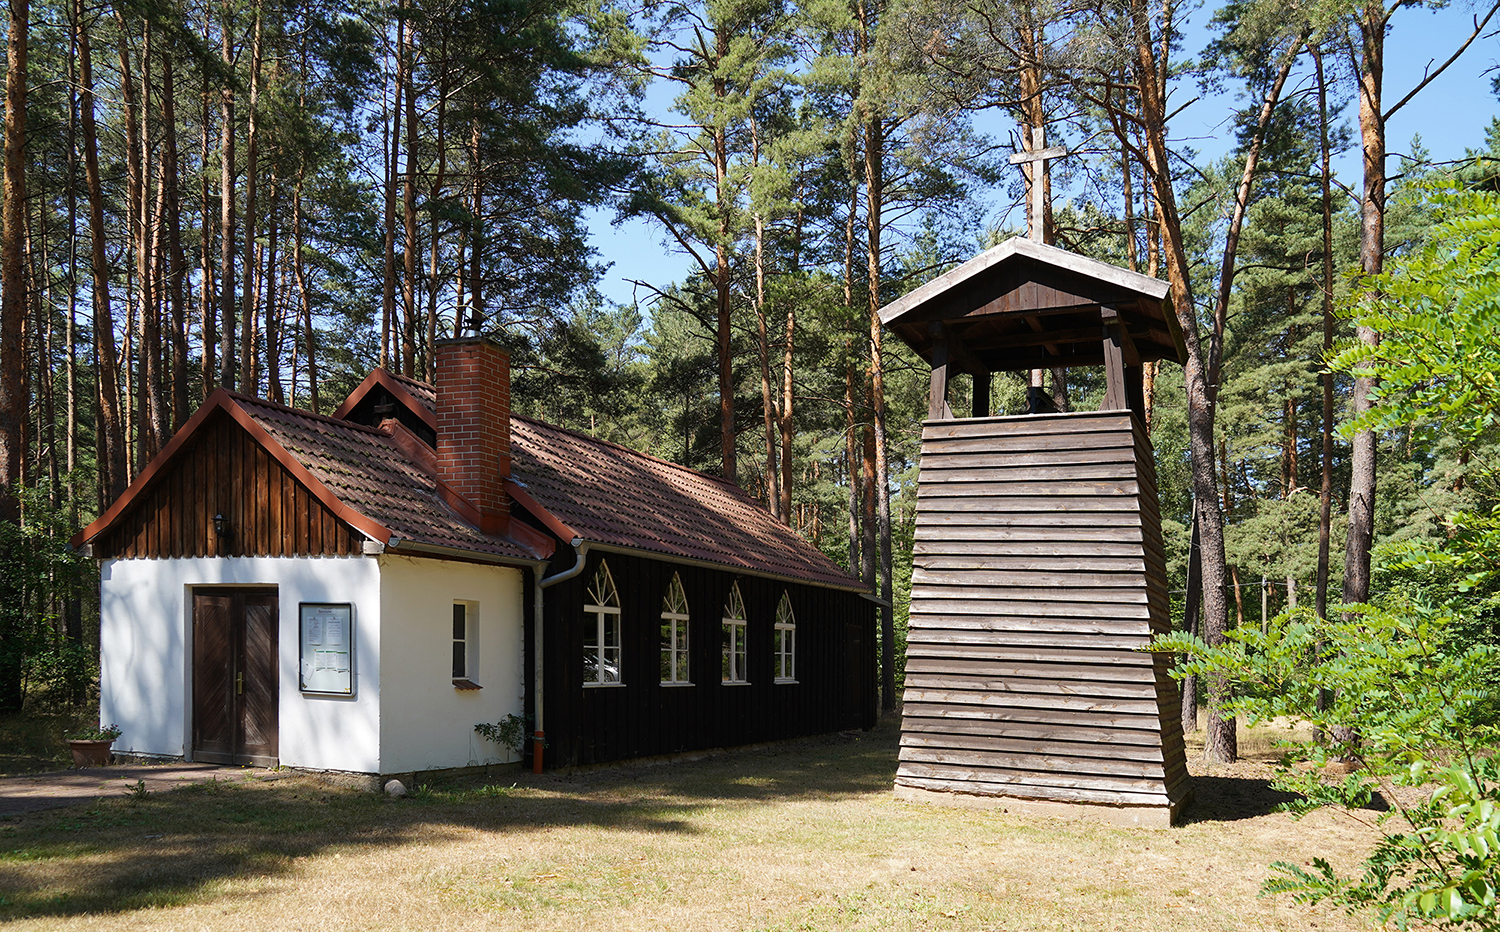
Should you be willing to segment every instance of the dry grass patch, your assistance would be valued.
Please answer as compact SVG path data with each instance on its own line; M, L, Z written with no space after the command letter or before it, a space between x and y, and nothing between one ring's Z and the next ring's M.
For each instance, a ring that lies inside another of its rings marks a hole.
M1171 831L1136 830L897 802L891 792L897 730L891 722L872 734L821 739L768 751L730 753L698 762L536 778L517 773L514 785L447 784L399 801L330 787L306 777L213 785L0 821L0 917L18 929L66 927L229 929L251 924L276 929L572 929L803 930L1281 930L1366 928L1335 913L1296 911L1287 901L1256 896L1270 861L1326 855L1346 869L1361 858L1371 838L1366 828L1319 814L1298 824L1270 811L1277 798L1265 788L1266 765L1253 762L1203 774L1198 787L1205 803Z

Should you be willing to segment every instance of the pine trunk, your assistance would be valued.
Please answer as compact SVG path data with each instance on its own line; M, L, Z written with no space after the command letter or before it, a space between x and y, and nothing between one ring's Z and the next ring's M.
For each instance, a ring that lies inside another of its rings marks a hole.
M235 256L236 235L235 222L235 171L234 96L232 82L226 77L220 92L220 272L220 385L232 391L238 387L236 359ZM221 55L225 70L233 69L232 36L233 29L232 8L229 0L225 0L223 11Z
M407 84L405 92L406 122L405 183L403 193L403 221L404 235L402 295L403 299L403 317L401 355L401 373L408 377L415 377L415 336L418 239L417 234L416 189L418 175L416 158L418 134L414 71L416 62L414 25L409 23L406 30L405 56L406 60L404 72Z
M895 682L896 651L893 606L892 552L886 404L884 389L883 331L880 319L881 238L884 189L884 124L878 111L868 114L865 136L865 164L869 345L870 358L869 371L874 453L874 476L878 527L879 593L881 600L882 712L892 712L896 709Z
M1332 353L1334 329L1333 274L1333 249L1331 148L1326 78L1321 50L1315 47L1313 51L1318 88L1320 139L1320 189L1322 216L1322 345L1325 358ZM1321 376L1322 398L1319 540L1315 588L1315 612L1320 619L1326 619L1330 564L1332 509L1334 402L1333 373L1325 368Z
M128 484L127 452L123 433L118 382L119 364L110 297L110 268L107 256L103 192L99 166L91 51L87 28L82 22L83 11L82 0L75 0L75 38L78 48L80 92L79 106L86 184L89 202L91 249L93 325L97 374L98 426L96 433L100 456L100 493L105 502L111 502L124 492Z
M172 378L171 403L172 412L170 432L180 427L188 417L188 362L185 281L187 270L181 235L181 200L175 112L174 63L171 53L162 53L162 122L165 128L162 149L162 164L165 220L170 267L167 290L171 319Z
M1185 367L1189 441L1194 498L1202 506L1198 510L1203 572L1203 637L1210 645L1222 644L1228 627L1223 515L1219 512L1214 463L1214 400L1206 356L1201 342L1191 285L1191 274L1172 185L1172 173L1166 141L1165 62L1160 59L1151 39L1150 16L1144 0L1132 0L1131 10L1135 25L1135 71L1140 93L1141 122L1145 139L1145 153L1157 207L1161 251L1172 288L1172 302L1189 356ZM1237 756L1235 723L1221 713L1223 704L1229 697L1229 683L1221 677L1210 677L1206 683L1209 709L1204 757L1213 762L1233 762ZM1160 27L1165 36L1172 31L1170 3L1165 6Z
M1380 3L1372 2L1359 22L1362 50L1358 87L1359 119L1362 140L1364 183L1361 204L1361 272L1366 276L1377 276L1383 271L1386 143L1385 118L1382 110L1383 54L1388 15ZM1377 447L1375 432L1367 427L1352 436L1348 524L1342 597L1345 603L1364 602L1369 598L1371 549L1373 545ZM1356 419L1369 412L1375 380L1361 375L1354 379L1349 415ZM1365 345L1377 345L1380 335L1370 326L1358 326L1357 337ZM1377 295L1367 290L1363 300L1374 301Z
M25 161L28 77L29 0L9 0L4 146L3 214L0 218L0 521L19 522L21 516L19 496L25 451L24 424L29 409L24 386L26 360L22 340L23 323L28 312L25 298L28 292L24 251L26 191ZM19 709L22 683L19 666L9 660L0 660L0 709ZM13 606L17 592L0 593ZM4 658L15 658L15 651L4 651Z
M246 170L244 225L244 249L239 360L241 391L253 395L259 394L260 380L254 343L256 323L259 319L259 290L257 257L259 216L259 100L263 54L261 4L256 2L251 37L251 54L245 166Z

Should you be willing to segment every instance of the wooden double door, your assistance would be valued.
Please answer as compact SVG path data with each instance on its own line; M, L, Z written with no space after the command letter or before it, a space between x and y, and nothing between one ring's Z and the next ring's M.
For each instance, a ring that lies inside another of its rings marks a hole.
M193 594L193 756L196 761L240 765L275 766L278 754L278 602L276 589L196 589Z

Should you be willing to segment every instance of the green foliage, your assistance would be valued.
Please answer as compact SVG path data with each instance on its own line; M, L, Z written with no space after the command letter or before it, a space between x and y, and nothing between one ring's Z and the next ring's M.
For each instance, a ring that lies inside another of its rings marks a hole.
M1376 301L1352 299L1355 321L1382 334L1379 344L1347 345L1329 361L1334 370L1378 379L1370 412L1344 426L1346 434L1359 430L1410 425L1443 432L1471 445L1493 432L1500 403L1500 307L1500 193L1462 190L1452 184L1429 183L1417 189L1438 220L1421 247L1392 261L1386 273L1368 283L1380 295Z
M96 598L98 571L93 561L70 547L71 525L65 506L50 503L46 486L22 490L23 520L19 525L0 521L0 592L9 593L0 603L0 685L4 690L0 707L20 708L27 700L42 697L56 704L77 705L87 700L96 674L96 663L83 619L96 617L91 609Z
M1250 625L1229 632L1227 643L1216 649L1183 632L1159 639L1153 649L1186 654L1173 675L1228 675L1236 689L1227 711L1251 723L1290 720L1311 723L1327 743L1291 743L1275 784L1301 797L1286 808L1299 815L1320 807L1367 808L1379 794L1392 807L1377 819L1385 835L1366 859L1359 877L1341 877L1325 860L1316 860L1311 871L1287 862L1271 865L1278 875L1264 885L1264 893L1289 893L1302 903L1331 902L1351 912L1364 911L1403 929L1420 920L1457 928L1500 929L1495 883L1500 873L1500 846L1495 837L1500 810L1500 763L1493 755L1500 738L1500 650L1489 644L1464 644L1451 635L1462 623L1446 606L1407 602L1394 607L1345 606L1341 618L1323 621L1301 609L1278 616L1264 633ZM1330 779L1321 766L1339 758L1356 760L1361 769L1339 780ZM1423 799L1407 805L1397 787L1423 787ZM1294 759L1315 765L1305 770L1292 766Z
M107 726L100 726L87 727L67 732L64 737L68 740L89 741L113 741L122 734L122 730L117 724L111 724Z
M531 731L527 719L513 714L508 714L497 723L477 723L473 730L482 737L501 746L509 749L519 756L524 753L526 745L531 738Z

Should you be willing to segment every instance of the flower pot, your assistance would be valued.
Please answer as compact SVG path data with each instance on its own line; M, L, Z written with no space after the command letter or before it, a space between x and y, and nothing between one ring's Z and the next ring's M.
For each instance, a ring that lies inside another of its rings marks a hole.
M75 767L82 768L100 766L106 766L110 761L113 739L99 740L67 739L73 759Z

